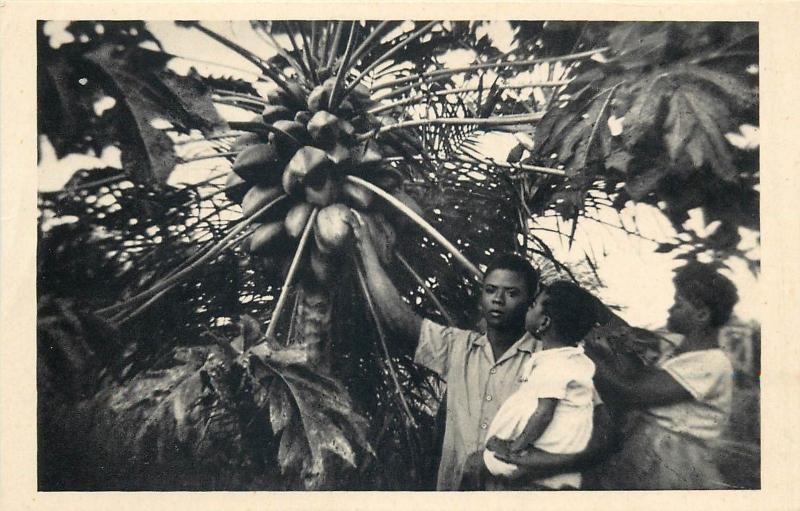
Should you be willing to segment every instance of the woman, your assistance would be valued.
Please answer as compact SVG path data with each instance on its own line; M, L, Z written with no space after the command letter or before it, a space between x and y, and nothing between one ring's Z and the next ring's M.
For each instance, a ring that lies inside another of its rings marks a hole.
M674 280L676 288L675 301L669 312L668 329L684 336L684 340L673 352L662 357L655 369L634 378L621 375L609 362L608 353L600 353L587 346L587 353L596 364L595 383L605 401L641 411L631 428L621 449L604 464L599 484L603 489L709 489L722 487L721 478L716 468L710 443L721 434L730 415L733 384L731 364L718 345L719 328L727 322L738 298L735 286L710 265L692 262L678 270Z

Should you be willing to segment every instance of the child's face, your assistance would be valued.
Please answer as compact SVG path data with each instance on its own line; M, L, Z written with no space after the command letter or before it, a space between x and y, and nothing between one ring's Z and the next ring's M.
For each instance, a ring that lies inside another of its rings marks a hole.
M545 290L539 292L534 301L528 309L525 318L525 328L529 333L534 334L541 331L541 330L549 320L544 308L544 303L547 298L547 294Z

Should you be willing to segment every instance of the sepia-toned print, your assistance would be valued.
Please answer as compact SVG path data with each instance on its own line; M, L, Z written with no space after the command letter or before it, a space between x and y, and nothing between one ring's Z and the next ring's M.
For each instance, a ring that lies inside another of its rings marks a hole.
M759 23L714 21L358 20L145 21L41 19L36 26L38 161L36 384L38 491L232 491L355 490L386 491L718 490L761 489L760 373L761 369L759 99Z

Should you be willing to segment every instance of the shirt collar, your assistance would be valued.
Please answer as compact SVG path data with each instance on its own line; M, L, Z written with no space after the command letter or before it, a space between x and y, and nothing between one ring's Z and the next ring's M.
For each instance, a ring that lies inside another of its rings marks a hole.
M536 340L530 333L526 332L520 338L509 350L510 351L514 349L531 354L535 352L541 351L541 342ZM482 347L489 344L487 335L484 333L474 338L471 344L475 347Z

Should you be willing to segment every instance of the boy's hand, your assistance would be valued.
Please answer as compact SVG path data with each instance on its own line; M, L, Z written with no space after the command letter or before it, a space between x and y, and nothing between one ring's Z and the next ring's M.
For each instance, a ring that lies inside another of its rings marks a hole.
M492 452L497 455L506 455L510 454L512 441L510 440L502 440L495 436L488 439L486 444L486 448Z
M358 211L351 209L351 214L345 219L352 231L354 240L356 245L359 250L363 250L365 244L371 243L371 240L369 230L365 223L364 219Z
M535 460L538 452L542 452L535 448L531 448L526 450L499 452L496 452L495 455L498 460L514 465L526 467L535 464Z

